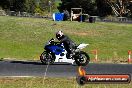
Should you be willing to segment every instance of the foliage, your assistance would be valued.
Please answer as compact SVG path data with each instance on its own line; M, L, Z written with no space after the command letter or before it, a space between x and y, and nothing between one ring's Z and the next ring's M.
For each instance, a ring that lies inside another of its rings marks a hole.
M60 11L61 12L65 9L67 9L70 13L71 8L83 8L83 13L86 13L91 15L95 15L96 13L96 9L97 9L95 0L77 0L79 1L73 0L62 0L62 4L61 2L60 5L59 4L58 8Z
M65 9L67 9L70 13L71 8L81 8L79 7L83 8L83 13L90 14L88 15L93 15L104 16L112 14L112 9L111 8L106 1L107 0L78 0L78 2L75 0L62 0L62 4L61 2L58 8L60 11L61 12Z
M8 9L10 6L10 4L9 0L0 0L0 6L5 9Z
M2 8L8 10L6 9L13 11L17 11L33 13L40 12L38 13L42 14L46 12L50 12L50 7L52 11L53 12L58 11L63 12L63 10L67 9L70 13L72 7L73 8L81 8L79 7L83 8L83 13L85 13L91 15L105 16L111 15L122 16L131 17L132 15L132 2L129 1L131 0L0 0L0 5ZM57 7L58 3L57 5L56 3L60 2L58 8ZM49 1L51 1L50 5L49 2Z
M26 12L33 13L34 13L35 5L35 0L26 0L25 3Z
M18 11L22 12L26 12L25 11L30 13L34 13L38 12L43 13L43 12L48 10L49 12L49 0L0 0L0 6L4 9L8 9L9 10L18 12ZM51 4L52 8L56 7L54 6L55 4L54 5L54 0L51 0Z
M123 3L122 0L77 0L79 1L73 0L60 0L63 2L61 3L60 4L58 8L60 11L61 12L66 9L70 12L71 8L81 8L79 7L83 8L83 13L86 13L90 15L93 15L104 16L102 17L110 15L123 16L128 16L132 15L131 12L132 14L132 8L131 10L132 4L132 2L126 1L128 0L123 0Z
M96 0L97 6L97 11L99 16L103 17L104 16L111 15L112 14L112 10L110 6L106 1L107 0Z
M16 11L16 12L19 11L23 12L26 11L25 4L24 6L25 0L13 0L12 6L11 10Z

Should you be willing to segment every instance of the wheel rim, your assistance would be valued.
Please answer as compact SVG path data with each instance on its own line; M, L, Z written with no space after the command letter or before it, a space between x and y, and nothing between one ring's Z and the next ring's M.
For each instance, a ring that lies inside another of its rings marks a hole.
M47 62L49 63L47 64L52 63L54 62L53 57L50 53L48 56Z
M46 59L46 54L42 54L41 56L41 60L44 64L45 63L47 58Z
M51 58L53 58L51 54L45 54L47 53L41 55L42 57L41 56L41 61L46 64L50 64L54 63L54 60Z
M82 58L83 58L83 62L84 64L87 60L86 54L85 56L83 53Z
M82 63L86 63L87 59L86 55L82 54L80 56L79 54L78 62Z

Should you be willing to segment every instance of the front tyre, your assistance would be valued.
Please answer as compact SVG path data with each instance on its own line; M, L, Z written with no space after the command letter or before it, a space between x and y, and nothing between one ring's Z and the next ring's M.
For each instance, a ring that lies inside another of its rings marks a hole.
M86 53L82 51L81 51L75 55L75 61L78 66L85 66L89 63L90 59L89 55Z
M53 54L45 52L43 52L40 57L40 60L42 63L47 65L48 64L53 64L55 60L55 56Z

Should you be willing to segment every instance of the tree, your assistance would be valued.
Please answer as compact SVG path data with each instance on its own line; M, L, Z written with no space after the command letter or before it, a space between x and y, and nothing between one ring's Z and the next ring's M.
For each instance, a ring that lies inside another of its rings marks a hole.
M106 0L109 5L112 9L112 10L116 16L122 16L120 17L125 16L127 17L130 12L131 14L131 2L132 4L131 0Z
M35 0L26 0L25 3L26 12L33 13L34 13L35 5Z
M49 0L0 0L0 6L4 9L8 9L12 11L16 11L19 12L17 11L25 12L25 11L30 13L41 12L42 12L49 9ZM54 6L54 0L51 0L52 4L51 2L52 6Z
M111 15L112 13L112 9L108 3L107 4L107 0L96 0L97 6L97 11L99 16L103 17L104 16Z
M25 4L24 4L26 0L13 0L12 7L13 5L12 10L13 10L17 12L19 11L22 12L26 11Z
M77 0L79 1L75 0L60 0L63 2L61 3L60 4L58 8L61 13L64 9L67 9L70 13L71 8L83 8L83 13L86 13L90 15L95 15L96 13L97 6L96 5L96 1L94 0Z
M10 1L8 0L0 0L0 6L4 9L9 9L10 5Z

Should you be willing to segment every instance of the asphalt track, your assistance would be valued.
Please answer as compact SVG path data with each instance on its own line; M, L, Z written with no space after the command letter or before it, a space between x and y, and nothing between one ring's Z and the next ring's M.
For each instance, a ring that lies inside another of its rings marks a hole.
M24 76L30 76L43 77L45 74L46 69L47 65L42 65L41 62L37 61L15 61L3 60L5 61L0 61L0 77L17 76L15 77L19 76L23 77ZM90 63L85 67L83 68L86 70L87 74L131 74L132 76L132 64L102 64ZM46 76L51 77L76 77L77 73L78 66L74 65L72 65L64 63L56 63L53 65L49 65L47 71Z

